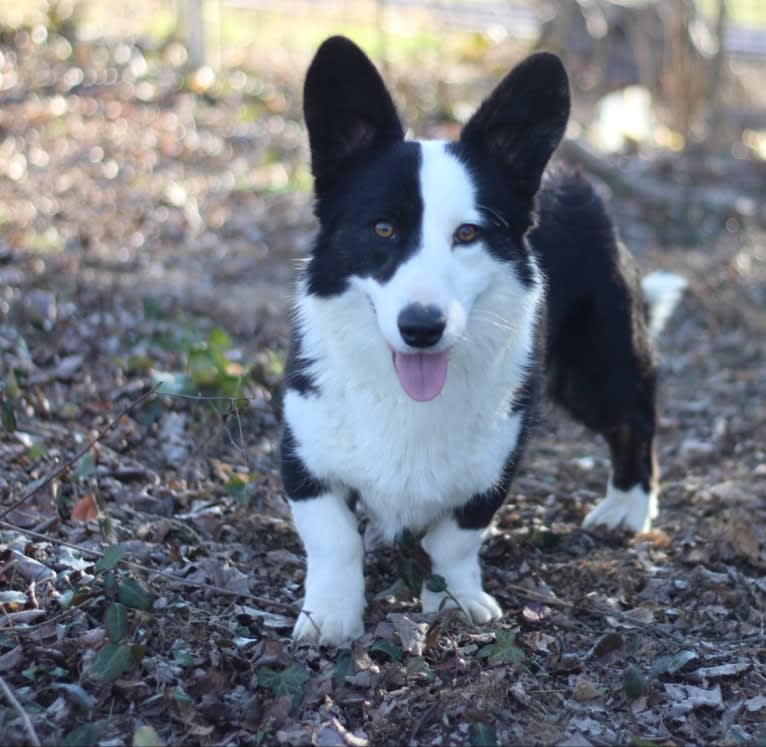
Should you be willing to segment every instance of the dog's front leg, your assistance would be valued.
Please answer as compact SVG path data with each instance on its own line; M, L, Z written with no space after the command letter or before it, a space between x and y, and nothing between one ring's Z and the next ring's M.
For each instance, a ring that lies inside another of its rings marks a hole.
M293 638L314 640L333 645L341 645L363 635L364 588L363 565L363 545L355 515L349 507L344 496L337 492L332 491L307 499L290 501L294 522L304 544L307 556L304 603L293 630Z
M424 587L421 594L423 612L435 612L442 608L457 605L478 624L502 617L502 611L496 600L484 591L482 586L479 551L487 529L466 529L460 527L454 517L450 515L441 519L428 530L422 542L423 547L430 556L433 574L442 576L446 582L446 592L433 592Z

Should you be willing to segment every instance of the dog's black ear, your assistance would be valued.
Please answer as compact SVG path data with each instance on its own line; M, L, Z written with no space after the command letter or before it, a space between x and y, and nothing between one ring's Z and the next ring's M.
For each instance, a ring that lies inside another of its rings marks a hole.
M568 77L561 61L555 54L539 52L528 57L513 69L482 104L465 126L461 134L461 142L486 153L501 166L511 183L522 196L531 199L539 189L541 178L547 162L563 137L570 111L570 99Z
M404 139L404 132L393 102L377 69L360 48L346 37L335 36L326 40L319 48L308 70L304 86L304 115L309 134L312 164L317 194L331 187L340 173L353 162L383 145Z

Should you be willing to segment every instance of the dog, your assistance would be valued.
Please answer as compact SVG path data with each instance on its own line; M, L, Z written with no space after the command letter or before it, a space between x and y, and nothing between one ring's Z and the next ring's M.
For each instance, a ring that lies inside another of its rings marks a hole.
M483 588L478 552L493 516L503 502L524 450L539 401L544 393L609 444L612 470L604 499L584 517L584 525L645 531L657 513L657 468L654 448L657 369L640 277L598 194L582 174L547 165L565 132L570 110L569 79L557 55L537 51L512 69L467 122L456 142L408 140L389 92L373 63L352 41L336 35L321 44L306 74L304 100L319 229L311 254L297 282L290 347L285 370L281 466L284 488L308 558L304 601L292 637L339 646L362 635L365 600L362 540L354 507L359 502L389 541L405 528L420 534L434 572L445 579L447 592L423 589L420 598L425 613L456 604L478 624L501 617L500 605Z

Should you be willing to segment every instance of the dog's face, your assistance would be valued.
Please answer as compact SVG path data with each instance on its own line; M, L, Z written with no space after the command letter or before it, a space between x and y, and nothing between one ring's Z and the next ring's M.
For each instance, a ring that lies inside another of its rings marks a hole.
M533 291L534 265L523 237L533 222L533 202L546 162L562 136L569 110L568 83L560 61L551 55L537 54L512 71L470 120L457 143L406 141L391 98L374 66L355 44L336 36L321 46L306 76L304 108L310 138L320 231L307 272L308 292L321 297L353 297L361 299L359 325L364 325L368 314L375 318L375 329L370 330L390 352L392 367L404 391L414 400L425 401L437 398L446 380L450 351L467 340L471 319L477 315L477 301L495 283L517 283L519 296Z

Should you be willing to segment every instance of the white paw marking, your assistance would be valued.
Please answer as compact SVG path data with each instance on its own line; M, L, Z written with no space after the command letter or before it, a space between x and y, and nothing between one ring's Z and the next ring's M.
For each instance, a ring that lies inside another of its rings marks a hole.
M453 608L458 607L469 617L469 621L478 624L488 622L502 617L502 610L495 599L480 588L464 591L457 590L453 592L450 588L453 599L448 594L431 592L424 589L421 593L421 600L423 612L428 613L434 613L446 608Z
M617 488L610 481L606 497L589 512L583 521L583 527L592 528L602 525L610 529L614 529L621 526L632 532L645 532L650 530L652 521L658 514L658 501L655 493L647 493L640 485L636 485L626 492Z
M364 597L360 599L327 599L319 603L305 604L298 617L293 630L293 638L297 640L308 640L330 645L341 646L363 635L364 629L362 614L364 607Z

